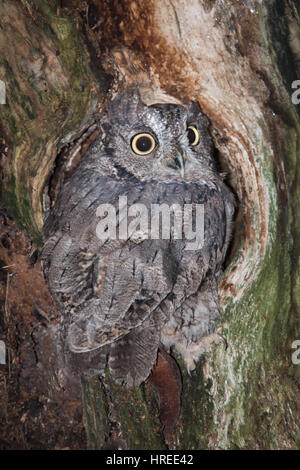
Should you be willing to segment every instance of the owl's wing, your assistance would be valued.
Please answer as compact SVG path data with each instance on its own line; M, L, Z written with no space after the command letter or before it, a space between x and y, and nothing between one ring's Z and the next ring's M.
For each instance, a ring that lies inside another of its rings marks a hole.
M113 378L119 383L124 383L130 386L137 386L148 377L157 357L157 352L159 345L161 328L167 321L172 310L172 301L171 286L164 274L162 253L153 253L151 246L139 246L131 247L127 245L124 249L110 254L106 258L102 258L102 262L98 259L94 264L95 273L90 273L90 280L85 279L84 285L91 285L91 296L82 302L78 296L76 304L72 298L72 314L65 317L68 346L73 353L86 353L109 348L109 367Z
M72 321L69 326L68 340L71 350L75 352L83 352L95 349L114 342L142 324L154 312L161 321L165 321L170 309L172 298L171 292L172 286L164 271L162 251L156 250L156 257L150 241L147 247L144 241L143 246L132 247L130 243L113 253L109 254L106 258L98 259L94 264L95 271L90 273L90 278L84 281L85 285L91 284L91 297L86 299L73 309Z
M96 215L99 203L114 206L118 213L118 196L128 194L129 205L139 199L139 187L135 185L134 201L126 183L99 173L97 167L84 166L64 186L53 210L46 221L44 228L44 237L45 241L42 257L45 273L51 290L60 304L65 308L64 322L67 326L69 347L74 352L88 352L112 343L143 323L153 311L168 312L166 305L172 286L164 267L164 241L161 247L155 242L149 241L141 243L135 240L119 238L105 242L96 235L98 219Z
M117 239L106 242L97 236L97 225L99 221L97 210L100 204L110 204L113 210L117 205L119 195L127 192L126 184L118 179L116 175L110 175L98 165L100 160L105 158L102 154L90 153L83 161L79 168L64 185L52 210L44 222L43 235L44 245L41 258L43 263L44 271L50 287L56 297L67 288L71 291L78 288L78 283L76 279L82 278L80 283L84 283L84 278L95 262L105 252L112 251L125 244L127 240Z

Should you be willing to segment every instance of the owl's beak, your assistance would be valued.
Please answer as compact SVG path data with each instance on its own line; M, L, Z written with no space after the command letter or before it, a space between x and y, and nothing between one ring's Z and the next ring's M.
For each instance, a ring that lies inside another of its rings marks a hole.
M183 157L179 151L176 155L175 159L179 165L180 169L180 174L182 178L184 178L185 168L185 162Z

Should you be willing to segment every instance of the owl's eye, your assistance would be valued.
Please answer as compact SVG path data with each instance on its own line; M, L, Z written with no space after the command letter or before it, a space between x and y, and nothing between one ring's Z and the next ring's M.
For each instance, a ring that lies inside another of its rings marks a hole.
M154 149L156 147L156 143L155 140L151 134L147 133L139 133L132 138L131 143L132 150L137 154L140 155L147 155L151 153Z
M187 132L189 143L192 146L196 146L199 142L200 138L199 133L195 126L190 125L188 128Z

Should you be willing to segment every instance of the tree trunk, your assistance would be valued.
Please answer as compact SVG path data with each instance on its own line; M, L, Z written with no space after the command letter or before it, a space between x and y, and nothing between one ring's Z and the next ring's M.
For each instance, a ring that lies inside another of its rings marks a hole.
M129 83L137 81L150 90L162 90L180 100L197 100L209 119L220 162L237 197L238 206L232 243L219 291L223 314L216 331L225 339L202 358L190 377L178 357L182 375L181 413L174 431L166 440L160 430L158 397L150 382L133 391L116 386L108 375L102 384L97 378L82 383L84 419L88 448L170 449L208 449L251 448L264 449L299 448L299 386L300 366L292 362L292 343L300 337L299 319L300 307L300 147L300 120L295 79L300 78L300 6L296 0L236 0L108 1L80 1L0 0L0 78L6 85L6 104L0 105L2 144L2 206L29 235L23 235L6 217L2 222L1 266L14 265L1 270L3 308L2 335L10 354L6 366L1 366L0 391L8 408L1 418L6 434L2 439L4 448L77 448L85 446L81 426L81 403L71 390L62 390L55 379L58 370L53 327L58 321L58 314L43 283L39 262L33 266L26 264L26 257L32 250L28 236L39 246L45 204L49 204L48 185L53 188L53 169L63 152L85 151L84 141L91 141L91 132L85 133L92 123L97 112L104 112L113 92L121 90ZM17 419L11 409L14 400L25 417L13 440L13 426ZM43 426L60 437L49 439L41 428L39 414L43 417ZM65 438L66 428L73 438Z

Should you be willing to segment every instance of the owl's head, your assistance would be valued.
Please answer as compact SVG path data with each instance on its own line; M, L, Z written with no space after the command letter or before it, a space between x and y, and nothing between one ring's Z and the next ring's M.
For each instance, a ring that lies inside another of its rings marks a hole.
M182 179L186 180L193 179L196 175L206 174L215 170L214 151L213 142L209 132L209 122L196 103L190 103L186 105L168 104L155 104L148 106L142 102L138 89L134 87L119 95L112 101L109 114L109 122L105 147L117 166L142 179Z

